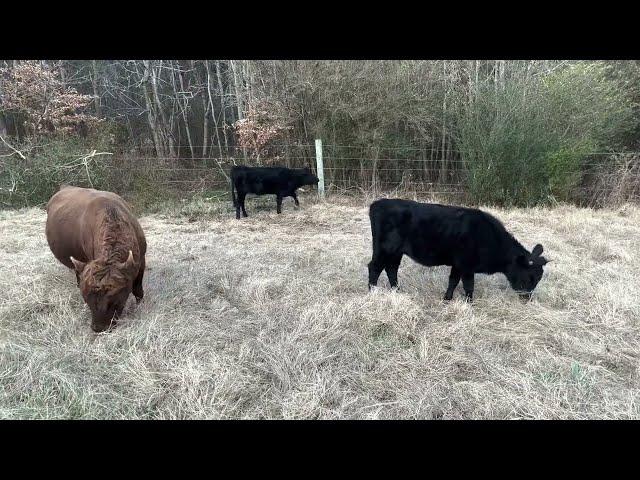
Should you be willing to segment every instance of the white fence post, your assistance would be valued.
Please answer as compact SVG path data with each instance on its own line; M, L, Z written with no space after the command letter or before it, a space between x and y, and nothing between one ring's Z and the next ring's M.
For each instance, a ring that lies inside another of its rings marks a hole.
M317 167L317 172L319 181L318 186L318 192L320 197L324 198L325 192L324 173L323 164L322 147L322 143L321 139L316 139L315 142L316 157Z

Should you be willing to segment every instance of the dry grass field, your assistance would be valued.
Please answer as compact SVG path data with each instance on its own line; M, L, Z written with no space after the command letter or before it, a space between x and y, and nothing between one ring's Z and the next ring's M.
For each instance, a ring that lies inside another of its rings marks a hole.
M477 276L473 306L463 302L461 284L450 304L440 300L447 285L448 268L425 268L404 257L399 271L400 292L390 292L384 272L377 289L367 292L367 266L371 252L371 236L366 203L335 196L322 203L303 197L298 211L287 198L281 215L275 214L275 200L247 201L249 218L236 221L229 201L219 204L202 201L140 219L148 240L145 299L138 307L131 296L122 322L112 333L94 334L89 327L90 314L78 291L74 274L54 259L44 237L45 212L37 209L0 213L0 418L213 419L227 418L380 419L640 419L640 208L628 205L616 210L596 211L565 206L549 209L491 210L528 249L541 242L550 262L531 302L523 305L502 275Z

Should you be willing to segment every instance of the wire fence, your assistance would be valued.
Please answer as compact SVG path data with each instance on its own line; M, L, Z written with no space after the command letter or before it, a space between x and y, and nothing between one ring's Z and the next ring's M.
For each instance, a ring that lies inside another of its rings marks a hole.
M96 171L102 169L112 180L107 185L118 185L119 193L127 193L142 184L152 191L157 188L157 195L170 194L185 197L204 192L214 195L222 195L230 191L229 173L233 165L263 166L308 167L317 174L316 144L288 144L271 146L261 155L252 155L250 150L235 146L206 146L206 155L202 155L203 146L174 146L174 156L157 156L154 151L137 148L133 150L89 155L60 166L69 182L84 186L94 186ZM388 192L409 195L431 196L462 202L467 202L471 183L475 181L473 168L458 151L448 148L443 149L432 145L417 146L369 147L363 146L324 144L322 150L325 190L328 194L335 193L355 194ZM594 152L582 158L574 171L564 171L565 175L574 175L577 180L572 188L572 199L589 198L592 203L605 204L612 195L630 201L640 201L640 152ZM510 159L480 158L481 168L488 179L492 172L507 169L515 172L528 166ZM7 185L0 185L1 193L14 187L10 175Z
M429 146L366 147L359 145L342 145L326 144L321 147L326 192L398 191L454 197L461 200L468 192L471 168L458 150ZM180 155L159 157L150 152L117 153L120 160L108 168L122 168L134 175L141 172L151 172L159 183L178 190L186 195L199 191L220 191L229 189L229 171L233 165L266 166L283 166L291 168L309 167L316 173L316 144L270 145L268 152L253 156L248 149L235 146L224 147L206 146L206 155L201 154L203 146L173 146ZM597 198L613 193L613 182L599 184L593 179L599 175L626 175L625 198L632 201L640 201L640 152L593 152L582 159L574 171L565 171L564 175L576 175L581 179L573 189L574 197L587 192ZM511 159L480 159L484 170L515 169L524 167Z

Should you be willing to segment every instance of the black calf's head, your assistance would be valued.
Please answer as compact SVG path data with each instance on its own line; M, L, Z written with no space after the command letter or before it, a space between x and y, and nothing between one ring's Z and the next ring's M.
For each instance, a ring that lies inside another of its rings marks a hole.
M304 168L299 171L299 179L300 185L317 185L319 181L318 177L312 174L312 170L308 168Z
M542 245L537 244L531 253L520 254L514 257L506 275L513 289L518 292L523 299L530 299L533 291L543 275L543 266L548 262L545 258L541 256L543 249Z

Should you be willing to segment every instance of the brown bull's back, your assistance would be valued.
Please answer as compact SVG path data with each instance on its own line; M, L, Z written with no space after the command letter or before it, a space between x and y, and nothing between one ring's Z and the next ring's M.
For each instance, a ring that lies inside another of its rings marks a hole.
M109 211L115 211L127 234L127 243L131 243L129 249L133 250L136 260L146 253L146 244L143 232L137 220L124 200L114 193L92 189L68 186L64 186L55 194L51 198L47 205L46 237L53 254L61 263L70 268L74 268L70 259L71 255L78 260L85 262L96 259L100 254L101 242L104 237L105 217Z

